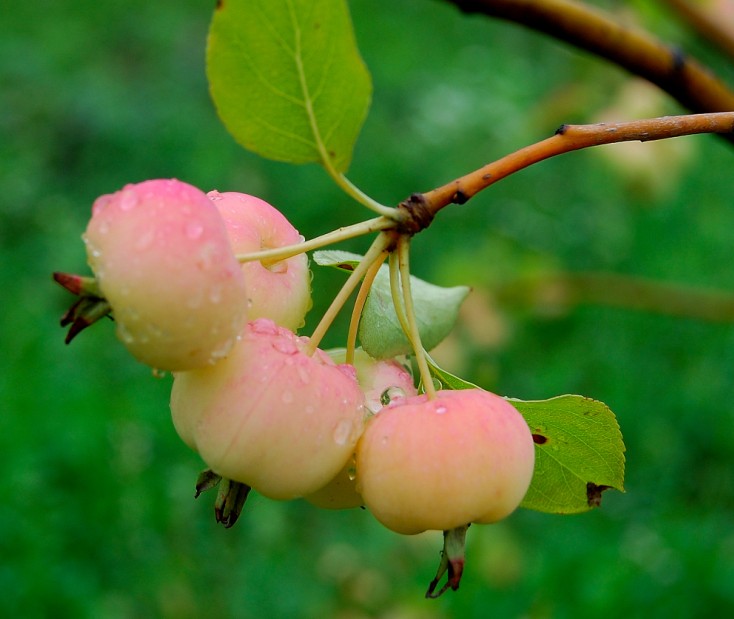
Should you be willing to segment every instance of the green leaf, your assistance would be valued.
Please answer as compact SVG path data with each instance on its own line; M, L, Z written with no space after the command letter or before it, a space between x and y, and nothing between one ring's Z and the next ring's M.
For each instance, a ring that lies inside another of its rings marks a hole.
M436 386L440 389L446 389L455 390L481 388L476 385L458 377L439 367L433 359L428 355L425 356L428 364L429 370L433 378L440 382L440 386Z
M608 489L623 491L625 448L617 421L611 410L601 402L577 395L565 395L545 400L536 401L508 400L527 420L536 444L536 458L534 475L530 488L520 507L544 512L566 514L583 512L599 506L602 492Z
M368 109L371 96L371 77L358 52L347 6L345 0L220 0L210 27L207 54L207 71L211 94L219 115L229 132L246 148L264 157L294 163L319 162L340 172L347 171L354 145Z
M413 350L399 323L394 307L390 290L389 271L388 266L383 266L378 273L365 303L359 327L359 338L364 350L377 359L391 358L399 355L412 354ZM411 276L411 289L418 328L423 346L426 350L430 350L436 346L448 335L455 324L460 306L470 291L469 287L461 286L446 288L437 286Z
M389 267L383 265L376 276L365 304L359 326L359 338L364 350L374 358L382 359L414 353L412 347L403 331L395 312L390 289ZM447 288L436 286L411 275L411 288L419 331L424 348L430 350L439 344L449 333L455 324L460 306L470 291L469 287L461 286ZM362 259L361 255L335 250L313 252L314 262L322 266L331 266L350 272Z
M352 271L359 263L362 260L363 256L354 253L338 250L321 250L313 252L313 261L320 266L331 266L346 271Z

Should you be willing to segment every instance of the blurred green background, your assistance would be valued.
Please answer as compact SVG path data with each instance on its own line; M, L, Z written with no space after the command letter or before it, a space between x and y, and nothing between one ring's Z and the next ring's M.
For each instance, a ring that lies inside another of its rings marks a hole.
M234 530L225 530L214 523L211 494L193 501L193 484L202 463L176 437L168 415L169 378L157 378L126 354L106 320L65 347L58 319L73 298L51 282L51 271L86 272L82 234L94 197L147 178L176 177L205 188L256 193L282 209L307 238L370 215L337 191L318 166L295 167L265 161L240 149L220 126L208 97L202 57L212 2L38 1L3 5L0 26L0 325L3 343L0 358L0 616L125 618L376 617L394 619L468 617L719 617L734 609L734 335L724 297L697 297L688 287L726 291L734 288L733 148L711 135L575 153L551 160L501 182L464 206L447 209L413 242L415 273L439 284L475 287L454 335L435 353L447 368L498 393L531 400L574 392L605 401L618 416L628 446L626 494L606 494L601 511L565 517L520 511L501 524L469 529L467 570L460 590L433 602L422 598L439 560L440 533L402 538L383 529L364 511L325 512L302 502L276 503L254 496ZM380 201L393 205L414 191L427 190L549 134L561 123L613 120L681 112L675 103L602 62L511 24L463 14L443 3L408 0L379 6L368 0L350 0L357 37L375 81L374 101L349 173L353 181ZM651 1L605 2L709 61L733 85L734 70ZM316 298L307 333L343 279L327 268L314 273ZM341 345L347 330L344 319L330 331L328 345ZM677 316L671 298L681 286L690 307ZM705 302L714 307L707 321L694 315ZM364 239L340 247L361 252Z

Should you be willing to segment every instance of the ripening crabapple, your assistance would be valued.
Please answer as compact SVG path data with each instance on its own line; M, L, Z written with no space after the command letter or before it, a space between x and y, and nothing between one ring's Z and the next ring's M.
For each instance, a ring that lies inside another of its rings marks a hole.
M440 389L433 400L425 394L405 399L384 409L369 421L356 449L356 483L365 505L385 527L402 534L415 534L428 530L450 530L472 523L493 523L506 517L517 508L528 490L534 470L534 442L526 422L517 410L504 398L478 388L453 391Z
M357 373L357 378L365 397L365 404L370 414L377 414L386 405L417 394L412 375L401 362L396 359L376 360L360 348L355 350L353 364ZM337 475L324 487L305 497L308 502L318 507L326 509L348 509L362 506L364 502L361 496L356 490L354 457L352 457ZM346 349L335 349L327 352L336 363L344 363L346 356Z
M302 253L267 266L258 261L242 263L247 288L248 306L248 321L263 317L272 320L279 325L295 331L303 326L306 314L312 305L310 285L311 277L306 254ZM262 199L244 193L211 191L207 195L218 209L225 223L234 254L243 254L278 248L303 242L303 238L282 213Z
M88 260L102 294L111 306L119 339L137 359L159 370L179 371L203 367L214 363L227 353L246 320L246 299L245 278L231 248L224 223L218 211L204 192L186 183L173 179L156 179L126 186L115 193L99 197L93 204L91 217L83 237L86 244Z
M171 397L171 409L174 425L181 439L197 452L212 471L225 478L248 485L266 497L286 500L304 496L325 485L350 460L364 424L364 398L357 382L353 366L335 364L326 353L318 349L309 356L307 348L308 338L299 336L267 319L259 319L247 324L235 346L227 357L214 366L189 372L175 373Z

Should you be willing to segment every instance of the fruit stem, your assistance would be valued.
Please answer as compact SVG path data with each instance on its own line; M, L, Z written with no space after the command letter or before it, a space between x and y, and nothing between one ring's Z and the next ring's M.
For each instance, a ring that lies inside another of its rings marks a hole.
M361 279L368 271L371 266L379 257L394 241L392 236L383 232L378 235L360 262L355 268L336 296L316 327L305 350L306 354L311 355L315 352L332 323Z
M406 235L401 235L398 240L398 266L408 327L407 335L413 347L424 390L430 400L436 399L436 390L430 372L421 340L416 318L411 289L409 257L410 245L410 237Z
M393 220L397 220L399 216L397 209L385 206L372 199L350 182L344 175L335 168L332 157L325 145L317 119L302 57L300 30L297 30L294 58L303 97L304 106L306 111L313 136L322 164L329 175L340 188L348 195L371 210Z
M335 230L303 242L282 247L236 255L236 259L241 263L256 261L261 261L267 266L299 254L333 244L360 236L389 229L395 226L395 222L391 219L384 217L377 217Z
M385 260L390 253L385 249L370 266L365 275L356 297L350 321L347 341L345 362L349 364L353 364L359 323L366 300L375 278Z
M344 174L338 172L334 169L330 159L325 160L325 167L328 173L340 189L341 189L349 196L369 209L380 215L388 218L394 221L397 220L399 214L397 209L383 205L366 194L352 183Z

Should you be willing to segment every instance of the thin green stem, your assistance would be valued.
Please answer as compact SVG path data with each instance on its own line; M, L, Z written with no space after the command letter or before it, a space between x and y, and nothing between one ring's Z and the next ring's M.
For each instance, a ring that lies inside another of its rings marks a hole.
M383 205L366 194L352 183L345 175L337 171L333 166L332 161L328 158L324 160L324 166L327 172L337 185L348 195L356 201L378 214L392 219L396 218L398 212L395 208ZM326 156L322 151L322 157Z
M299 254L360 236L389 229L395 225L394 221L385 217L378 217L338 229L298 244L243 254L236 255L236 259L241 263L256 261L261 261L266 264L273 264Z
M400 277L407 320L410 334L409 338L413 346L424 390L429 399L436 399L436 390L430 372L421 340L416 318L411 289L409 257L410 243L410 237L406 235L401 235L398 241L398 254Z
M390 253L389 262L390 288L393 305L395 309L396 315L402 329L408 339L410 339L410 330L405 313L400 284L399 261L397 252Z
M302 58L300 30L294 21L296 36L296 49L294 57L306 111L316 147L320 156L322 164L329 175L334 181L345 193L377 214L390 218L394 218L397 212L395 208L384 206L368 196L360 190L335 168L332 159L324 142L321 134L309 89Z
M346 363L353 364L359 322L366 300L375 278L380 268L389 254L385 249L370 266L365 275L357 295L351 316L348 334L346 352Z
M389 246L393 241L390 235L381 232L377 237L338 293L325 313L314 331L307 347L307 354L313 354L336 317L361 279L366 274L370 267Z

